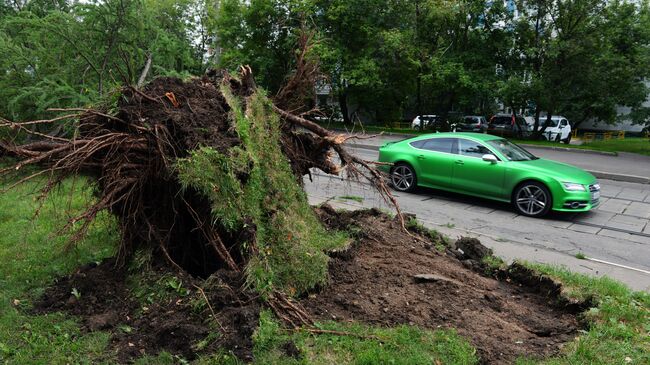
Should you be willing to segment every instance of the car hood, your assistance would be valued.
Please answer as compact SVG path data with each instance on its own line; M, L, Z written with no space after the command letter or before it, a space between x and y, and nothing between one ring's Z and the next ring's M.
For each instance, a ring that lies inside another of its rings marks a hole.
M573 182L587 185L596 181L596 178L591 174L577 167L567 164L540 158L539 159L527 161L514 161L511 163L524 167L529 171L534 171L545 174L564 182Z

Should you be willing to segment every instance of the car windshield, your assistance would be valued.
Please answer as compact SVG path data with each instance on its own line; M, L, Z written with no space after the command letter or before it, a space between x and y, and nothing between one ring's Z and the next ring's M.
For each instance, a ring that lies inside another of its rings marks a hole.
M504 117L495 117L491 122L491 124L498 125L507 125L512 124L512 117L508 116Z
M557 127L558 125L559 120L555 119L551 119L547 126L550 127ZM544 125L542 124L546 122L546 120L542 120L541 122L540 120L540 125Z
M526 161L539 159L521 147L505 139L497 139L488 141L491 146L495 148L510 161Z

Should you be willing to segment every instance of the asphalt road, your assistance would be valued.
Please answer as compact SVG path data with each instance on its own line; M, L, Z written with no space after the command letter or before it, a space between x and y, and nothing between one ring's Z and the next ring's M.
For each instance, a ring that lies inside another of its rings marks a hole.
M564 265L572 270L597 276L607 275L622 281L637 290L650 290L650 185L601 179L602 203L596 210L581 214L554 213L540 220L519 215L507 204L430 189L421 189L416 194L396 193L397 199L403 211L416 214L418 219L426 225L454 237L469 235L479 237L483 243L494 249L497 254L509 260L522 259L530 261ZM313 204L327 201L341 208L379 207L392 210L368 184L343 181L339 178L315 173L313 182L306 179L306 190ZM377 159L377 151L352 147L352 152L367 160ZM586 255L587 260L575 258L578 253ZM350 199L345 196L358 198Z

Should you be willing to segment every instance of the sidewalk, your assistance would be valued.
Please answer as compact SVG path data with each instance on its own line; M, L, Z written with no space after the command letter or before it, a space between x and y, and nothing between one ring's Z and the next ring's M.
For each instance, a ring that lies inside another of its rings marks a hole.
M560 150L536 146L526 145L525 148L536 156L570 164L581 168L588 171L598 178L645 184L650 184L650 156L641 155L630 153L620 153L616 156L604 154L598 152L590 153L583 150L570 150L572 149ZM351 140L346 145L355 148L360 148L376 150L385 143L399 141L413 136L409 135L393 135L383 135L367 139Z

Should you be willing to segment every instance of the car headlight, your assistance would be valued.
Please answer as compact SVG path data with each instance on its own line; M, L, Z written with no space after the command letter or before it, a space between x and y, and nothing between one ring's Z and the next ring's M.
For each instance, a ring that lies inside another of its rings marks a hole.
M575 183L564 182L562 184L565 190L570 191L586 191L586 190L585 186L581 184Z

